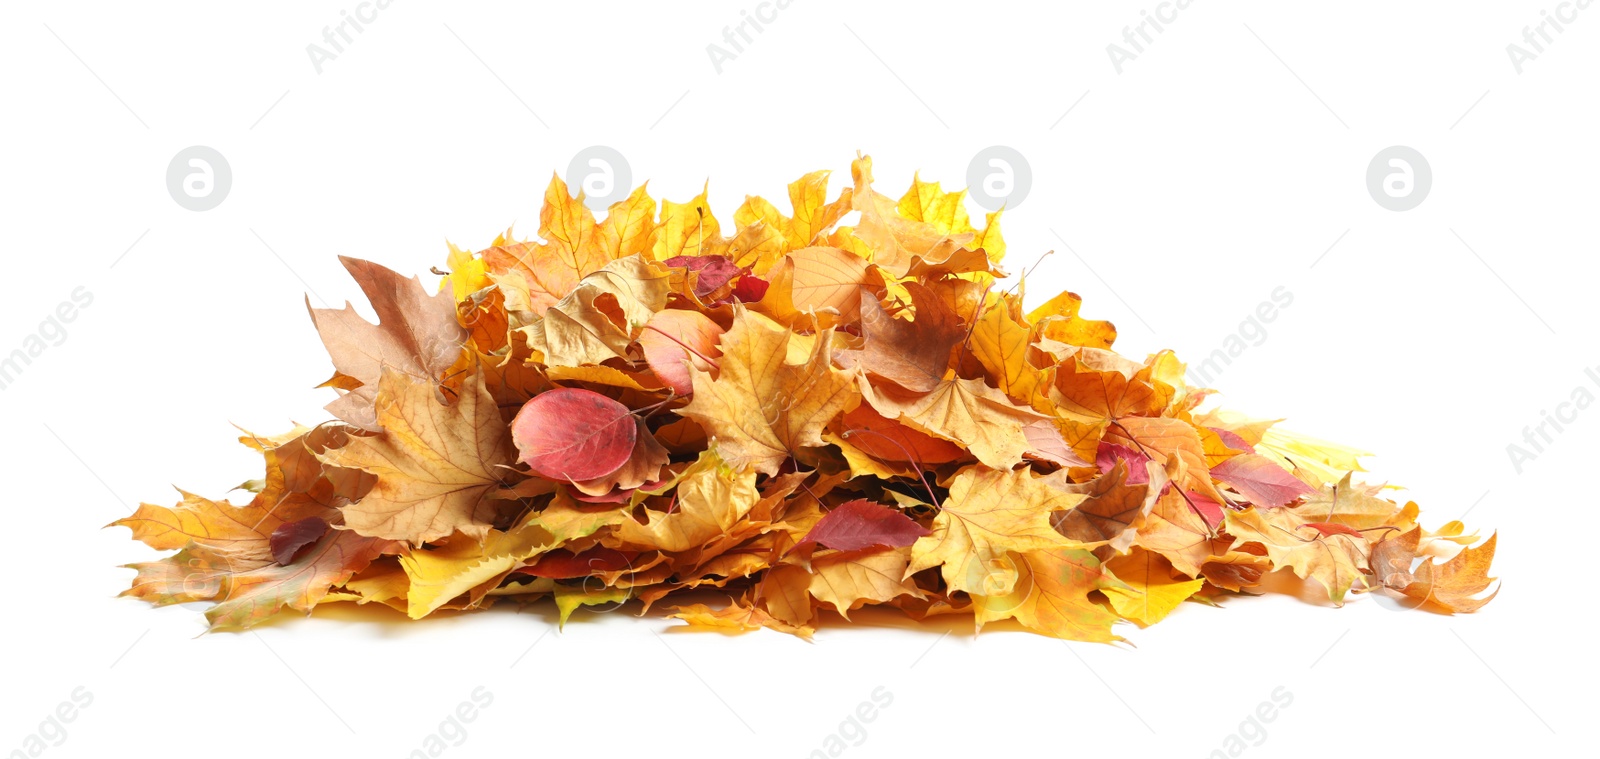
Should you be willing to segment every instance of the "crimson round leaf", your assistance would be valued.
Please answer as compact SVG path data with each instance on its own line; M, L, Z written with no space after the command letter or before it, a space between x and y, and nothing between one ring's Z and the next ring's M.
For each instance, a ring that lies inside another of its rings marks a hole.
M520 459L538 474L557 480L590 480L613 473L626 463L636 443L637 425L630 410L622 404L596 392L577 388L559 388L536 395L524 405L512 422L511 431Z
M865 499L855 499L833 508L816 523L801 542L814 542L829 548L844 550L857 550L874 546L895 547L909 546L919 538L927 535L931 532L897 510Z

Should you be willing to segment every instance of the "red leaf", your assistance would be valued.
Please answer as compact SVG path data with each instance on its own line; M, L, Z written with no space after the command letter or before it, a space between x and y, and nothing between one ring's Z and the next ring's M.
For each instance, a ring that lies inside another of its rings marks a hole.
M596 392L577 388L558 388L537 395L527 402L517 414L511 425L513 440L523 461L538 474L556 480L590 480L613 473L626 463L636 443L637 425L630 410L622 404Z
M1325 537L1335 534L1344 534L1360 538L1364 538L1363 534L1353 528L1346 525L1334 523L1316 522L1318 523L1307 523L1301 526L1314 528Z
M766 294L770 283L763 279L747 273L741 277L732 292L731 297L745 303L752 303L759 302Z
M279 565L289 566L302 550L319 540L329 530L329 524L319 516L312 516L299 520L280 524L269 536L269 545L272 555Z
M554 579L570 579L590 576L598 572L618 571L630 568L638 552L624 552L602 546L596 546L577 555L563 550L544 555L535 564L518 569L516 573Z
M662 262L669 267L682 267L698 274L693 288L695 295L703 298L727 285L732 279L743 271L728 258L709 254L708 256L675 256Z
M1242 454L1233 457L1212 468L1211 475L1232 487L1255 505L1270 508L1281 507L1315 490L1266 457L1255 454Z
M1216 529L1222 522L1224 517L1222 506L1211 498L1193 491L1187 491L1188 500L1206 521L1211 529Z
M1256 453L1254 446L1235 433L1225 429L1213 427L1208 427L1207 429L1218 435L1222 442L1231 449L1251 453Z
M899 547L912 545L917 538L928 535L930 531L895 509L864 499L856 499L837 506L821 518L804 537L801 543L814 542L829 548L844 550L857 550L874 546Z
M1149 474L1145 465L1151 460L1144 453L1121 445L1109 443L1101 443L1097 450L1095 465L1102 474L1112 471L1119 460L1127 463L1127 484L1145 484L1149 482Z

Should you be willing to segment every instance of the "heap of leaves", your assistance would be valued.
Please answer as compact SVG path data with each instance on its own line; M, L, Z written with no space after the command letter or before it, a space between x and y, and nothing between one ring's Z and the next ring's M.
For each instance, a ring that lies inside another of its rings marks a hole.
M870 158L853 163L853 185L828 201L828 172L811 173L789 186L792 216L757 196L744 200L727 235L701 195L686 203L654 202L642 186L598 220L558 177L547 188L538 240L518 241L509 232L478 253L452 248L439 293L367 260L344 259L380 320L372 325L351 309L309 309L334 366L332 422L274 437L240 438L265 458L265 477L245 484L255 497L243 507L187 493L171 508L147 504L118 524L171 557L139 565L129 594L157 604L208 601L211 629L242 629L289 610L342 602L386 604L412 617L552 597L563 623L580 606L664 607L689 624L737 629L774 628L808 637L826 611L845 618L864 605L890 606L913 618L958 613L1074 640L1113 641L1118 620L1152 625L1186 599L1212 604L1225 595L1259 592L1265 575L1282 568L1321 584L1336 605L1349 593L1381 590L1440 611L1473 611L1486 602L1494 537L1477 547L1456 521L1430 532L1417 524L1418 508L1351 481L1360 452L1285 432L1269 423L1200 408L1210 391L1189 387L1171 351L1135 361L1113 352L1114 325L1079 316L1080 297L1064 292L1027 311L1021 293L997 285L1004 248L996 212L975 228L956 194L919 180L897 202L873 189Z

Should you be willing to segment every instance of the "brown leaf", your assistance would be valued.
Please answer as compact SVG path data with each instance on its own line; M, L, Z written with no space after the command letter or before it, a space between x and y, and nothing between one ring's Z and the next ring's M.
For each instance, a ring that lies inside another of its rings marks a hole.
M456 304L447 291L429 295L417 278L404 278L385 267L359 259L340 257L367 297L379 319L376 325L366 322L348 302L343 310L311 308L307 299L307 308L338 372L362 382L360 387L346 393L327 407L335 416L351 424L370 430L379 428L374 404L381 375L386 370L401 373L416 381L434 384L459 358L467 335L456 319Z

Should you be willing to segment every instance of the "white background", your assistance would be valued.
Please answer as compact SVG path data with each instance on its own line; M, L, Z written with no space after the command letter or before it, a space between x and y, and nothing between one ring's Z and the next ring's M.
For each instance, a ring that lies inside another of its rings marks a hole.
M46 756L116 756L136 745L220 756L407 756L479 685L495 700L444 755L807 756L882 685L894 698L844 756L1099 754L1208 756L1280 685L1294 698L1243 756L1345 756L1356 750L1571 755L1594 738L1591 570L1600 410L1588 409L1518 474L1505 449L1573 392L1600 361L1594 313L1598 7L1586 10L1518 74L1505 51L1555 3L1193 3L1119 75L1105 51L1156 2L1014 5L794 2L719 75L705 50L757 3L434 4L397 0L319 74L305 52L353 3L8 4L0 11L3 219L9 285L0 304L0 353L17 348L80 285L95 298L67 333L2 392L6 649L0 751L11 752L80 684L95 697ZM1003 629L974 639L970 624L904 625L885 615L825 627L812 645L777 633L687 635L659 616L585 615L558 635L548 606L408 622L382 609L285 619L251 633L203 635L199 611L113 598L152 552L105 525L143 501L175 502L174 484L214 498L260 471L229 422L267 434L323 419L329 368L301 298L336 305L360 295L335 258L355 254L410 273L443 264L446 240L479 249L510 224L531 235L547 178L591 144L616 147L656 195L685 201L710 177L713 208L726 220L747 192L783 201L786 182L821 167L842 184L857 150L873 155L881 190L898 197L914 173L960 188L973 153L994 143L1019 149L1033 168L1032 192L1004 216L1012 272L1054 249L1027 285L1031 303L1067 287L1086 296L1085 314L1117 323L1124 353L1209 354L1280 284L1295 295L1266 337L1214 380L1230 406L1377 452L1372 478L1406 484L1430 526L1465 515L1471 528L1500 534L1501 596L1476 616L1402 613L1371 597L1336 608L1284 595L1181 608L1156 628L1121 630L1138 647L1074 644ZM1433 167L1431 195L1407 213L1381 209L1364 187L1368 160L1391 144L1416 147ZM233 190L214 211L185 211L166 192L167 162L191 144L215 147L232 165Z

